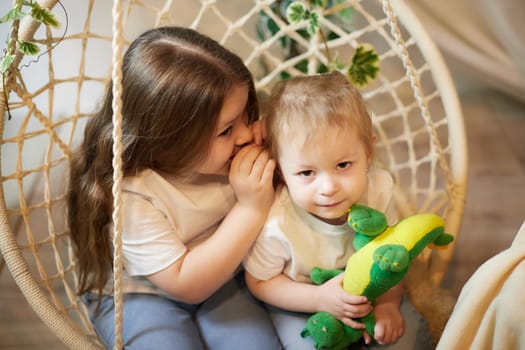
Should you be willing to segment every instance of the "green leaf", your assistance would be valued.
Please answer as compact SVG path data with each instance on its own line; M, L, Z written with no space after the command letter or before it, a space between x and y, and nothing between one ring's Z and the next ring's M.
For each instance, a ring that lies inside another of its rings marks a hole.
M352 7L347 7L336 13L345 23L351 22L352 19L354 14L354 11ZM346 0L337 0L336 3L336 4L340 4L344 2Z
M10 21L19 20L26 16L26 13L25 13L17 8L13 8L6 14L1 18L0 19L0 23L5 23Z
M313 6L324 7L326 6L326 2L322 0L311 0L311 3Z
M285 71L282 71L280 74L280 80L284 80L290 78L292 75L289 73Z
M317 72L319 74L321 74L326 73L330 71L331 71L330 68L323 64L322 64L318 67Z
M329 31L326 36L328 41L336 40L337 39L341 37L336 33L332 31Z
M263 27L259 21L256 25L256 36L259 41L264 41L266 38L266 33L263 29L262 27Z
M264 12L261 12L259 20L256 25L256 34L259 41L264 41L269 38L275 36L279 32L280 28L276 22ZM290 44L290 39L288 36L284 35L279 38L279 43L282 48L287 49Z
M34 43L33 42L25 41L24 42L20 42L18 48L19 51L26 55L35 55L39 53L40 51L39 47Z
M288 7L286 11L286 16L289 23L294 24L298 23L304 19L306 18L308 12L304 5L301 3L296 1L291 3Z
M317 12L313 11L312 10L309 14L309 23L307 28L307 32L311 35L315 34L319 29L319 16Z
M34 2L32 6L31 16L36 20L41 22L46 25L50 25L56 28L58 28L60 25L55 16L48 9L41 7L38 3Z
M337 51L336 54L332 62L329 63L328 68L329 71L341 70L345 68L345 65L341 63L340 63Z
M307 30L301 29L299 29L296 31L301 37L305 38L305 39L310 37L310 35Z
M348 69L347 74L350 80L356 85L363 86L367 84L376 77L379 70L379 58L376 52L373 48L369 46L361 45L356 50L352 59L352 63Z
M272 8L274 12L284 19L286 18L286 14L287 10L291 3L295 2L299 2L295 0L278 0L274 2L273 2L270 7Z
M3 58L0 65L0 73L3 74L7 71L13 62L15 58L15 55L7 54L3 57Z
M279 31L279 27L274 20L265 13L260 11L258 23L257 21L256 25L256 31L257 37L261 42L275 35Z
M296 68L300 71L305 74L307 74L308 70L308 60L304 59L305 60L302 60L295 65L295 69Z

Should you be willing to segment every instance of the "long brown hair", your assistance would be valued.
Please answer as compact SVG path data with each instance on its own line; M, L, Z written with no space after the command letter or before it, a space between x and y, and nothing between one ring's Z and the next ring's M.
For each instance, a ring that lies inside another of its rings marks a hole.
M124 56L122 71L122 111L123 115L122 132L122 164L124 175L132 175L147 167L174 176L183 176L205 157L216 128L220 111L226 95L236 83L248 87L248 100L246 110L251 121L258 117L258 107L252 76L240 58L210 38L188 28L174 27L162 27L146 31L131 43ZM113 198L111 190L113 184L112 155L112 89L110 83L99 111L87 122L82 143L71 158L68 198L68 218L70 233L78 260L79 281L78 293L82 294L90 290L97 290L100 294L112 272L112 246L109 231L113 206Z

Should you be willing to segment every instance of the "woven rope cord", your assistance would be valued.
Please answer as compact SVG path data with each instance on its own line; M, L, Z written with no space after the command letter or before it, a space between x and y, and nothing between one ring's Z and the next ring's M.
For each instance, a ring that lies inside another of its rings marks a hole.
M426 122L429 132L432 136L432 141L436 148L439 155L440 164L444 170L449 171L449 167L445 160L439 140L436 134L436 130L430 115L427 104L423 96L421 85L418 76L408 53L404 39L403 39L391 5L389 0L382 0L383 4L383 9L387 17L387 20L390 26L392 35L394 38L397 45L401 52L403 63L410 81L411 86L414 92L414 96L422 115Z
M115 332L114 350L122 349L123 341L122 337L123 307L123 294L121 285L123 264L122 249L121 197L122 169L122 103L121 99L122 93L122 55L123 47L122 0L114 0L113 11L113 39L112 43L113 51L112 69L113 92L113 129L112 133L113 139L113 182L112 191L114 199L113 204L113 231L114 261L113 265L114 275L114 294L115 314L114 318L115 328Z
M17 242L14 235L7 215L8 211L5 199L4 187L0 185L0 251L12 277L15 281L26 299L35 313L65 345L72 349L93 349L97 346L87 338L83 336L77 327L67 320L67 314L64 309L58 309L52 304L47 296L43 294L40 286L34 277L33 273L30 269L26 260L22 255L20 247ZM38 257L38 245L32 242L29 246L37 258L37 265L41 278L46 276L45 270L41 261ZM4 118L0 118L0 132L3 133L5 125ZM29 237L31 241L33 237L30 233ZM6 110L0 110L3 114Z

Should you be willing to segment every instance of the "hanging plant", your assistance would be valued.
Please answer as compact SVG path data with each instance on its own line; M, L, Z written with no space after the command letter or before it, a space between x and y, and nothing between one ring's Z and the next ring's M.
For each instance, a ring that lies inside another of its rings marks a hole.
M292 24L306 23L305 29L299 29L295 31L304 38L308 39L318 34L324 46L327 64L320 64L316 73L322 73L335 70L345 71L348 78L353 84L363 87L375 79L379 70L379 56L373 47L368 44L358 45L352 57L348 63L340 62L337 51L334 55L328 47L328 41L338 39L338 35L332 31L321 29L320 18L324 17L337 22L345 30L350 31L350 26L354 13L353 9L344 4L344 0L308 0L306 4L304 2L288 0L278 0L271 5L272 10L282 18ZM276 34L280 29L276 22L265 13L261 11L260 20L257 26L257 33L260 40L264 40ZM301 48L295 40L286 35L279 41L287 59L294 57L302 53ZM308 60L303 60L294 66L306 75L308 67ZM286 72L281 72L281 79L291 76Z
M49 25L53 27L58 28L60 25L55 16L46 8L41 7L38 2L31 0L30 1L18 0L12 9L0 19L0 23L18 22L25 17L29 16L45 25ZM15 58L15 49L25 55L36 55L40 53L40 49L33 41L22 41L18 40L18 35L9 35L6 41L6 50L0 64L0 71L3 75L9 69Z
M33 56L40 54L40 48L34 41L23 41L18 39L18 27L20 20L30 17L35 20L47 26L51 26L55 28L59 28L60 24L53 13L50 12L49 9L42 7L37 1L31 0L17 0L14 4L13 8L0 18L0 23L10 23L10 31L6 40L6 47L2 58L0 62L0 72L2 75L2 89L6 103L7 112L11 120L11 115L9 107L6 85L8 73L15 59L17 51L24 55ZM65 12L63 5L58 1L64 11Z
M370 45L359 45L357 48L352 58L351 64L347 70L347 74L350 80L355 84L361 86L365 86L374 79L379 71L379 58L374 48Z

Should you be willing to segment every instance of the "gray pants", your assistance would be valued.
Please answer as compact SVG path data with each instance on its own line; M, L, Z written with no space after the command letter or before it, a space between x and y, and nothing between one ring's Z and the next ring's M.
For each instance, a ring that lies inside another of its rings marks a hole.
M124 294L123 317L123 341L125 349L172 349L191 350L195 349L226 350L266 350L282 348L267 312L263 306L251 296L244 283L242 273L220 289L204 303L197 305L189 305L156 295L142 294ZM113 348L114 336L114 321L113 298L109 296L103 297L100 313L94 314L97 298L95 294L87 294L83 297L90 310L91 321L99 337L108 349Z

